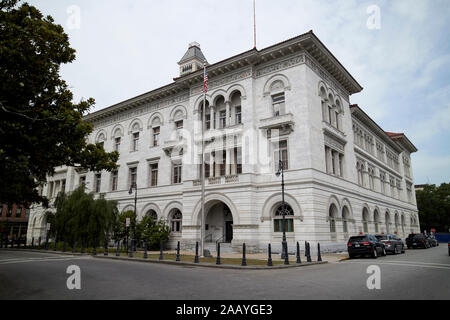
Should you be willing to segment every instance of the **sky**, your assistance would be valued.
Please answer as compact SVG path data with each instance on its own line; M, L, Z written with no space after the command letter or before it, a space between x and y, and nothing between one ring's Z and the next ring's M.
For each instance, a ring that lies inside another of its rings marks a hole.
M450 0L256 0L257 30L257 48L261 49L312 30L353 76L365 88L362 92L351 96L350 101L357 104L386 131L405 133L420 151L412 155L413 172L416 184L450 182ZM78 52L76 61L61 68L61 75L71 87L76 101L92 97L96 100L96 111L172 82L179 72L177 63L186 51L190 42L198 41L209 63L214 63L253 48L253 0L192 0L188 1L164 0L94 0L27 0L47 15L51 15L69 34L71 46Z

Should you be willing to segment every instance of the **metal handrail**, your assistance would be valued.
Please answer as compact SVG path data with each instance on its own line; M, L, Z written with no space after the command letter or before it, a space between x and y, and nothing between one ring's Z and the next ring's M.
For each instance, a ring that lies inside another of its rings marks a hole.
M216 240L216 246L218 243L222 243L223 241L220 240L224 240L225 236L224 234L222 237Z

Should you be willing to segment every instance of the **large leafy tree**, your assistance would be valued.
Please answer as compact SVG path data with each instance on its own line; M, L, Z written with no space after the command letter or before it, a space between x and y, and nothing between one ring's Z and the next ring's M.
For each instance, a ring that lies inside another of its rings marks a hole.
M444 183L437 187L434 185L426 185L423 190L416 191L417 206L418 206L420 222L422 229L429 230L434 227L439 232L449 232L450 228L450 183Z
M93 193L86 194L83 186L81 186L69 194L60 193L55 202L56 214L48 216L48 221L52 222L51 235L58 238L58 240L66 240L72 244L77 241L78 245L82 243L87 246L100 245L113 234L113 228L118 218L117 202L107 200L102 197L95 199Z
M19 0L0 0L0 203L28 204L38 202L48 203L47 199L38 194L37 187L45 182L47 175L53 175L55 167L64 165L79 167L95 171L115 169L118 156L118 152L106 153L100 144L87 144L87 137L93 131L93 126L82 119L94 104L94 99L84 100L78 103L73 103L73 96L66 83L59 75L61 65L73 62L75 58L75 50L70 47L68 36L60 25L56 24L51 16L44 17L38 9L26 3L19 5Z

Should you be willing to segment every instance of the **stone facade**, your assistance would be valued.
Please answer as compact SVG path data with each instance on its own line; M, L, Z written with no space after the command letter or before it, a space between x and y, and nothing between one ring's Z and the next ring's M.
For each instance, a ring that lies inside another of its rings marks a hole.
M324 250L345 250L347 237L364 232L376 233L396 232L403 237L412 231L420 232L414 191L409 191L414 184L410 163L410 153L417 151L404 134L391 135L381 130L358 106L350 105L349 95L362 91L361 87L313 34L311 32L262 50L255 49L207 67L209 78L203 138L205 142L206 176L205 182L206 242L230 242L235 251L245 242L249 251L265 251L270 242L275 251L279 250L282 236L279 211L282 202L281 179L276 174L280 159L285 167L285 201L289 208L287 235L289 251L294 251L296 242L310 241L314 247L319 241ZM42 189L43 194L53 198L62 187L67 193L84 182L88 191L104 194L107 199L117 200L121 211L134 209L134 195L130 196L128 190L135 177L138 190L137 215L156 214L160 220L164 218L173 229L169 246L174 247L179 240L183 248L191 250L200 239L201 223L201 164L203 89L203 70L177 77L172 84L89 115L84 119L94 124L94 131L89 138L90 143L102 143L107 151L118 149L120 153L117 176L113 173L78 172L73 168L59 168ZM45 235L45 217L42 209L36 205L31 212L28 239ZM177 230L176 221L172 221L176 212L182 212L181 227Z

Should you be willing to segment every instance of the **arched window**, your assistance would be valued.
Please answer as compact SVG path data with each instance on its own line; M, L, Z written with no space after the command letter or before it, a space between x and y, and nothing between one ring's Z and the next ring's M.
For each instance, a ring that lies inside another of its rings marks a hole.
M390 233L390 217L388 212L386 212L385 217L386 232L387 234Z
M181 233L182 229L182 214L180 210L176 209L174 209L171 216L171 230L172 232Z
M374 213L374 222L375 232L378 233L379 233L379 214L378 210L375 210Z
M104 146L104 144L106 140L106 138L104 134L105 133L101 133L98 137L96 143L100 144L103 148Z
M335 204L331 204L330 208L329 209L329 215L330 231L331 233L335 233L336 231L336 220L338 212L337 208Z
M350 216L349 211L347 207L348 206L344 206L342 211L343 227L343 231L344 233L348 233L348 221Z
M365 208L364 207L362 216L363 220L363 230L366 234L367 233L369 232L368 228L369 216L369 212L367 208Z
M273 116L276 117L282 115L284 115L286 111L285 108L285 98L284 85L282 81L278 80L278 81L273 82L270 88L272 101L272 108Z
M235 121L231 124L233 125L240 124L242 123L242 115L241 96L241 92L237 91L232 94L231 99L231 118Z
M368 169L369 179L369 186L371 190L374 190L375 187L374 182L375 171L373 167L369 167Z
M401 225L402 233L406 232L405 231L405 217L402 213L401 220Z
M285 231L288 232L294 232L294 213L292 208L287 204L285 204L285 218L286 226ZM274 232L283 232L283 205L282 204L276 209L275 213L274 218Z
M148 212L147 210L146 216L151 217L152 217L155 223L158 221L158 217L157 213L153 210L149 210Z

